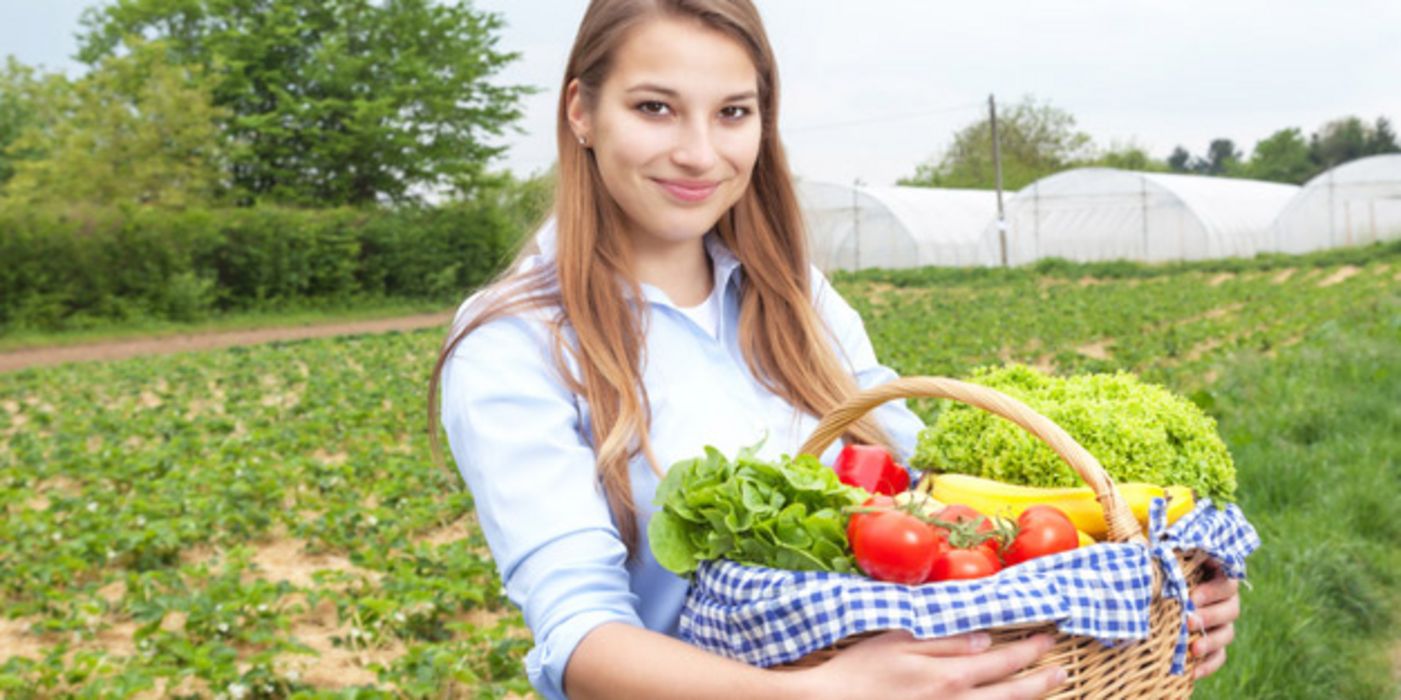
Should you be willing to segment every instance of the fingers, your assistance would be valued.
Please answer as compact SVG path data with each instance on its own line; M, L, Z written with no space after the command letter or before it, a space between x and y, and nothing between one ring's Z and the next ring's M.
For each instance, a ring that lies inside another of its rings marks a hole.
M1050 635L1037 635L966 659L961 665L960 673L971 687L1003 680L1031 664L1050 649L1054 641Z
M980 632L923 640L915 639L908 630L891 630L874 636L868 640L861 642L857 646L865 645L873 646L898 644L906 646L910 652L927 656L958 656L978 653L987 649L992 644L988 634Z
M1193 615L1195 623L1194 627L1199 630L1203 629L1208 631L1232 623L1239 618L1240 610L1240 602L1237 596L1214 604L1199 608Z
M991 637L986 633L977 632L945 638L940 638L925 640L919 640L913 643L912 648L916 653L931 656L944 656L967 655L980 653L988 649L991 645Z
M1219 575L1198 585L1192 590L1192 599L1195 605L1199 607L1208 606L1221 601L1238 597L1239 583L1235 580L1223 575Z
M1224 650L1234 639L1234 624L1228 624L1210 630L1192 644L1191 652L1198 657L1206 657L1218 651Z
M1060 667L1052 667L1012 680L978 688L963 696L969 700L1016 700L1040 698L1065 682L1067 677L1064 669Z
M1198 663L1194 674L1196 679L1201 679L1219 670L1225 663L1227 654L1226 650L1223 648L1203 659Z

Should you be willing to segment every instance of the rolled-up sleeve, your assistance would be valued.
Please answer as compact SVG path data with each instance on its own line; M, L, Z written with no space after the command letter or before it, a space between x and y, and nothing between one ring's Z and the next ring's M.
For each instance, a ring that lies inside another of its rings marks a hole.
M859 386L864 389L879 385L898 378L897 372L879 362L863 321L858 312L845 301L820 271L812 268L815 305L837 341L842 355ZM919 433L924 427L923 421L908 408L903 399L886 403L872 411L876 421L886 430L900 454L896 458L907 465L914 453Z
M589 631L606 622L616 621L641 626L635 595L630 590L625 550L595 476L594 453L584 438L578 408L555 370L543 324L517 318L502 318L479 327L460 343L442 374L442 420L455 461L474 498L476 514L503 581L508 598L521 609L536 643L525 660L530 681L547 698L563 698L563 671L575 647Z

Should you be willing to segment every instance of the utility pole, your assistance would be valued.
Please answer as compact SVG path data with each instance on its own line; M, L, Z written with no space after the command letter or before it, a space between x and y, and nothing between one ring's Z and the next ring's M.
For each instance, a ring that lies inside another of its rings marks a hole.
M1000 142L998 134L995 100L994 95L990 94L988 101L990 113L991 136L992 140L997 206L997 227L998 231L1002 266L1008 268L1007 238L1006 234L1007 228L1003 204L1003 190L1002 171L1000 155Z
M859 197L859 188L865 184L860 177L856 177L853 182L852 214L853 218L853 234L855 253L854 270L860 271L861 267L860 265L861 251Z

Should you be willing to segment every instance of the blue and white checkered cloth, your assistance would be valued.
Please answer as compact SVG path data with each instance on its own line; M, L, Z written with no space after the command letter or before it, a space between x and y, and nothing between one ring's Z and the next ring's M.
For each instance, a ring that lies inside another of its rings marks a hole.
M727 560L704 562L698 569L678 623L681 638L706 650L762 667L788 663L852 635L869 631L905 629L918 638L933 638L1010 625L1053 622L1062 633L1093 637L1107 644L1149 636L1153 559L1159 560L1165 574L1162 594L1184 601L1184 624L1173 666L1174 674L1184 669L1187 636L1186 615L1193 608L1174 550L1200 549L1217 559L1228 576L1244 578L1246 556L1260 545L1259 537L1235 505L1219 510L1203 499L1193 511L1166 530L1162 501L1155 502L1150 521L1151 544L1102 544L1038 558L1004 570L989 578L911 586L876 581L859 575L784 570L738 564Z

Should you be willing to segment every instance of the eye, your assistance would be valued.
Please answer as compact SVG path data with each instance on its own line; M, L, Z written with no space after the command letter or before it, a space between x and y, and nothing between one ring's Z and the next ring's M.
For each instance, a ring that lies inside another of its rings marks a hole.
M637 104L636 109L649 116L662 116L670 112L670 107L664 103L659 101L645 101Z
M746 106L729 106L721 109L721 116L727 120L736 121L744 118L750 115L754 111Z

